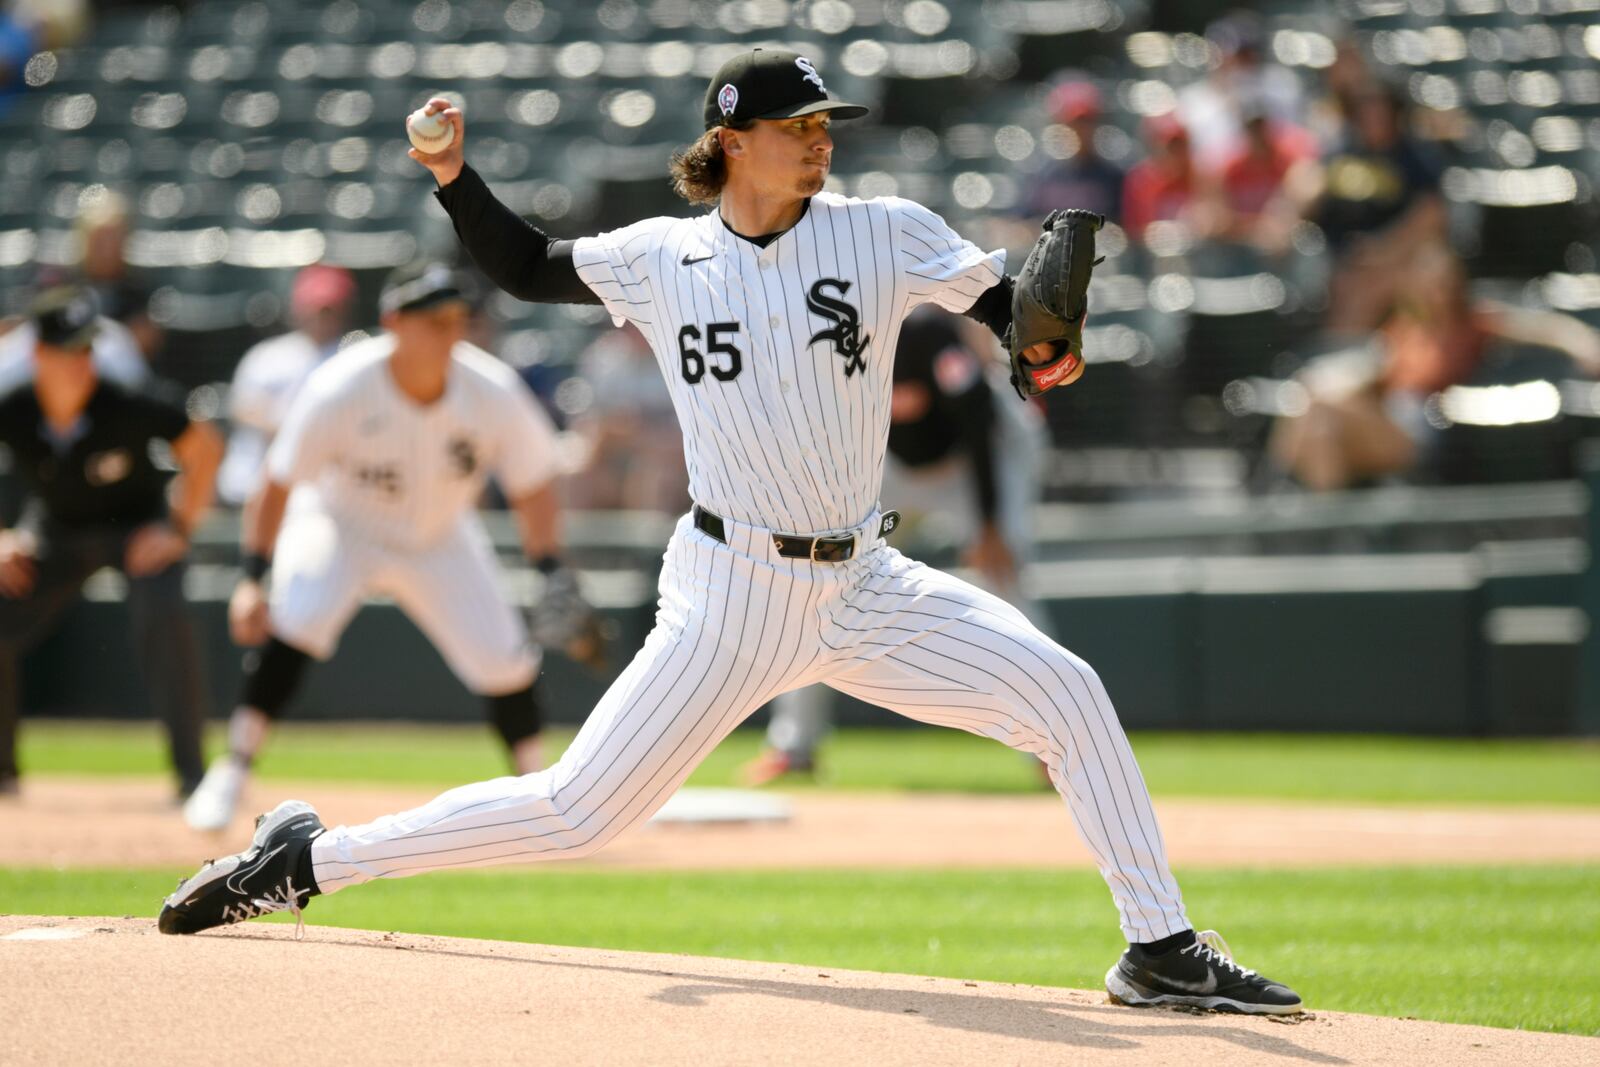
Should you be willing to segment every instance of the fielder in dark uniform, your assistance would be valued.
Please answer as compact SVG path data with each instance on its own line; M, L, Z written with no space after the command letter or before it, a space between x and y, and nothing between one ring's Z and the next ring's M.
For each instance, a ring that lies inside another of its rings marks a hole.
M90 353L97 308L88 291L70 287L45 292L30 311L38 331L33 380L0 396L0 441L12 454L12 467L29 494L18 526L0 530L0 792L16 793L19 772L14 747L19 711L19 661L24 652L46 636L79 594L83 581L102 567L116 567L126 575L135 649L147 675L153 706L166 724L180 793L191 791L204 773L200 738L206 711L196 640L182 589L189 534L209 504L222 451L221 436L208 423L191 421L180 394L171 397L155 389L133 390L98 378ZM167 446L181 474L170 506L167 490L168 477L151 455Z

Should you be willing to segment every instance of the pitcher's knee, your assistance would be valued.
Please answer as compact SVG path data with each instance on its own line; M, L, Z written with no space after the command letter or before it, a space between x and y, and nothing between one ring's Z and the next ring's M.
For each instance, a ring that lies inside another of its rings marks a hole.
M612 798L590 794L586 796L581 788L574 789L569 785L550 796L542 811L523 824L528 835L543 841L541 852L559 852L562 858L580 858L599 852L628 829L647 818L651 811L638 812L610 803ZM569 801L562 793L577 799Z
M1087 693L1097 698L1103 697L1105 689L1101 676L1086 660L1066 648L1052 643L1051 664L1055 675L1066 689L1076 694Z

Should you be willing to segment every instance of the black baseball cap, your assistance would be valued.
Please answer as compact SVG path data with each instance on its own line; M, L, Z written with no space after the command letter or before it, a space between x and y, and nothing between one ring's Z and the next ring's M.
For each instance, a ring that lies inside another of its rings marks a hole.
M52 346L65 349L87 349L99 331L99 308L93 293L80 285L63 285L44 290L32 302L28 313L36 328L39 341Z
M794 52L758 48L736 55L722 65L709 83L704 102L704 120L706 130L722 125L741 125L751 120L792 118L827 111L842 119L861 117L869 112L867 107L839 101L829 96L820 75L809 59Z
M419 311L454 301L468 301L467 288L459 274L446 263L435 261L422 261L396 269L385 281L379 295L379 309L381 313Z

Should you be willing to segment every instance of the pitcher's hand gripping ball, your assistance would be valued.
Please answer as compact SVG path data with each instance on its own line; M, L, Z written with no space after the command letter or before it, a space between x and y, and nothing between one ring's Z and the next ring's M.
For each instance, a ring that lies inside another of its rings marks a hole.
M1087 292L1094 265L1101 261L1095 258L1095 235L1105 222L1102 215L1081 209L1064 209L1050 213L1015 282L1012 302L1013 320L1005 338L1012 365L1011 382L1023 399L1075 381L1083 374L1082 334L1087 308ZM1044 341L1056 344L1058 355L1053 361L1037 365L1026 362L1022 356L1028 348Z
M410 142L420 152L433 154L443 151L452 144L455 136L453 124L441 115L424 107L410 114L407 119L406 126Z
M605 635L601 619L594 608L582 595L573 572L563 566L546 575L544 590L538 603L529 611L527 620L530 639L544 648L560 651L576 662L599 671L605 667Z

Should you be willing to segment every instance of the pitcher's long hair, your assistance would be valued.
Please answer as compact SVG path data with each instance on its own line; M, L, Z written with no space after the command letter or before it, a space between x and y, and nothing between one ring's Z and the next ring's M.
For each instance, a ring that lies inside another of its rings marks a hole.
M693 205L711 205L717 203L727 179L727 163L718 134L719 127L714 127L703 134L693 143L672 155L669 172L673 191ZM747 129L754 123L746 123L729 127L736 129Z

